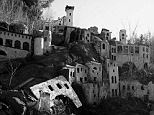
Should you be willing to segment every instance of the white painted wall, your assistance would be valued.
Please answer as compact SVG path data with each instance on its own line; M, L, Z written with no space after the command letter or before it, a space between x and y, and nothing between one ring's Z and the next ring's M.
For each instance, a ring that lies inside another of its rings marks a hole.
M43 55L44 42L44 38L40 38L42 37L38 38L35 38L34 41L34 55Z

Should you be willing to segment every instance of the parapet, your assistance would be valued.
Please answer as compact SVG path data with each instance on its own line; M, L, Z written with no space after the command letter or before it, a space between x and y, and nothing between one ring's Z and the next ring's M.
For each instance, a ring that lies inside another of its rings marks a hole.
M110 31L108 29L104 28L102 28L102 31Z

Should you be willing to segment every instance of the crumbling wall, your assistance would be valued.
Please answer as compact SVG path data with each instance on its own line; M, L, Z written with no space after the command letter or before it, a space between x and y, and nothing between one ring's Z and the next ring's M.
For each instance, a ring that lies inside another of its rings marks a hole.
M81 105L82 107L82 104L79 99L77 95L69 83L63 76L58 76L60 77L57 77L53 79L49 80L45 82L40 83L40 84L35 85L29 88L31 89L31 90L38 99L40 98L40 91L43 92L49 93L50 95L50 107L54 105L53 104L52 101L54 100L56 96L61 95L63 95L69 97L73 102L76 106L78 109Z

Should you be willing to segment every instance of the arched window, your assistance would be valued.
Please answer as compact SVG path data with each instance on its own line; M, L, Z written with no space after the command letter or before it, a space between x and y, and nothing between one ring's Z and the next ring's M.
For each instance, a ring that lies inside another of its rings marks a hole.
M21 45L20 41L16 40L14 46L15 48L20 49L21 47Z
M7 56L6 52L5 52L1 50L0 51L0 55Z
M4 39L0 38L0 45L3 45L3 40Z
M6 47L12 47L12 40L8 39L6 39L5 43Z
M23 50L25 50L29 51L29 43L25 42L23 44Z

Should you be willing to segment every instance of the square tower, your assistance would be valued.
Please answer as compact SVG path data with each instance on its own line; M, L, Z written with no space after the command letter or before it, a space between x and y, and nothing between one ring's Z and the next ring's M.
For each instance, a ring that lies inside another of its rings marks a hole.
M74 6L68 6L68 4L65 8L66 14L66 26L73 26L73 16Z
M102 28L101 32L101 36L102 36L104 40L111 40L111 33L108 29Z
M126 30L125 29L121 29L119 33L119 38L120 42L123 42L121 43L126 44L126 39L127 35L126 34Z

